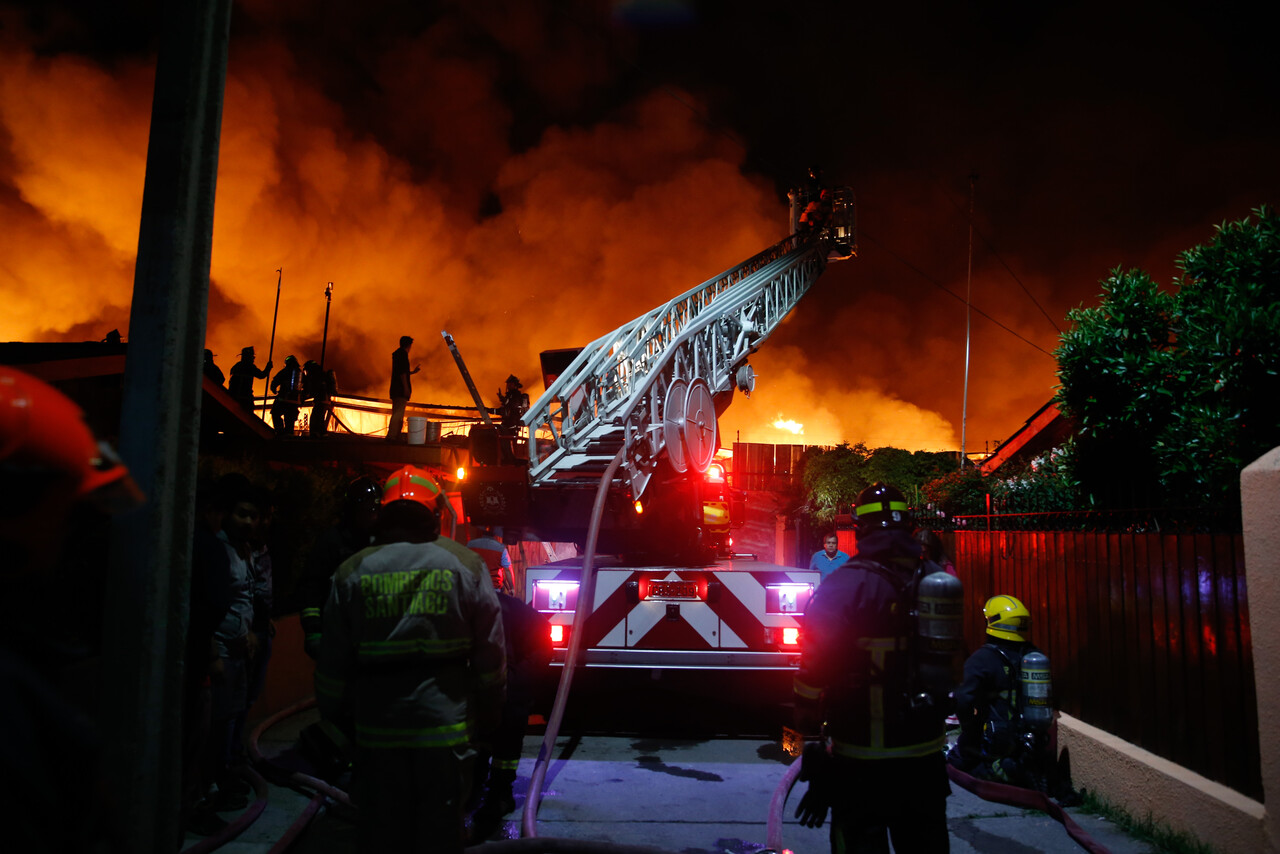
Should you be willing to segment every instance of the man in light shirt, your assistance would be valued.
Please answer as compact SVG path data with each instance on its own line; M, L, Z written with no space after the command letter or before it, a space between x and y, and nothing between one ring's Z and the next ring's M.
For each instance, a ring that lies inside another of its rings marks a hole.
M821 573L821 580L825 581L828 576L836 569L844 565L849 559L849 555L839 549L837 533L833 531L826 534L824 538L824 549L813 554L808 569L817 570Z

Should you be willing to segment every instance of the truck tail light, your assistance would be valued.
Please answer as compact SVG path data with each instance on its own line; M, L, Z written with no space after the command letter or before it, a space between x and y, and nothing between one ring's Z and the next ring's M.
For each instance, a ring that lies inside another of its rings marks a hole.
M784 627L782 630L782 645L787 646L795 646L799 644L799 628L795 627Z
M568 633L567 627L561 624L552 624L550 628L550 640L554 646L566 645Z

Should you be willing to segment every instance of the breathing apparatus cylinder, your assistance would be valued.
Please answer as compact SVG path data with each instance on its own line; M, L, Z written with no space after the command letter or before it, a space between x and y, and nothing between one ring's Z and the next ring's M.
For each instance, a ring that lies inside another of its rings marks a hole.
M917 638L916 672L918 690L940 701L954 687L956 680L956 667L963 650L963 586L958 578L941 570L924 576L920 581L917 590Z
M1052 721L1053 713L1051 703L1052 692L1049 660L1042 652L1032 651L1023 656L1020 667L1022 717L1025 725L1029 729L1037 731L1047 730Z

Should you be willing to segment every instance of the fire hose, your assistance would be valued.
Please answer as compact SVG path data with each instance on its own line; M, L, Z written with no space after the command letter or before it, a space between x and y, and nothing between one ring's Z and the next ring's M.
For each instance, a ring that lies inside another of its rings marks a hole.
M1092 854L1110 854L1108 849L1095 841L1083 830L1061 806L1042 792L988 780L980 780L947 763L947 771L950 779L969 791L987 801L1042 811L1061 823L1071 838Z
M617 453L601 477L590 520L584 554L577 606L561 677L540 750L535 764L522 814L522 837L536 838L536 817L541 798L541 790L563 718L569 691L581 651L581 642L587 618L594 602L595 576L593 562L605 502L611 482L624 457L625 445Z
M1110 854L1109 849L1092 839L1061 806L1042 792L988 780L980 780L947 763L947 772L950 780L986 801L1044 812L1062 824L1070 837L1091 854ZM798 757L788 769L776 788L771 799L766 836L766 850L783 851L782 827L786 802L799 774L802 760Z

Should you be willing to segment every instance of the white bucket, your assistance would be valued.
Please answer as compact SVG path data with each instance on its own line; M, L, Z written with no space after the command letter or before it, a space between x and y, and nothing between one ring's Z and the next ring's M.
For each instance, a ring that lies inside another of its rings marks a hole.
M408 428L408 435L407 442L411 445L421 445L425 444L427 424L427 420L425 417L411 416L407 418Z

